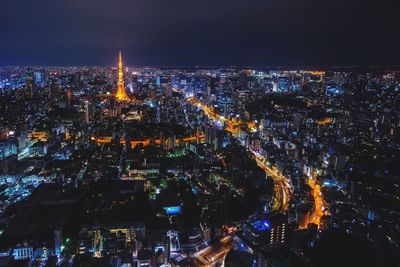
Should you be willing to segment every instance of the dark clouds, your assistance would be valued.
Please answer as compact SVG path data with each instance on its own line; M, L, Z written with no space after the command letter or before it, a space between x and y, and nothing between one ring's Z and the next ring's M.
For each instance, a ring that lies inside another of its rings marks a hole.
M285 65L300 66L337 65L385 65L400 64L400 34L399 5L396 0L329 0L164 0L2 0L0 4L0 65L18 64L53 65L110 65L115 63L117 49L121 46L125 55L125 61L130 65L263 65L280 66Z

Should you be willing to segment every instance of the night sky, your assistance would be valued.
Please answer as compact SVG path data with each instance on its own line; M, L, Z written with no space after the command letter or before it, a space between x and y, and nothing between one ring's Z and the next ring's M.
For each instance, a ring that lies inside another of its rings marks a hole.
M244 66L283 66L300 67L342 65L400 65L400 5L398 0L329 0L137 0L0 0L0 65L116 65L117 49L121 47L127 65L134 66L150 65L155 66L235 65Z

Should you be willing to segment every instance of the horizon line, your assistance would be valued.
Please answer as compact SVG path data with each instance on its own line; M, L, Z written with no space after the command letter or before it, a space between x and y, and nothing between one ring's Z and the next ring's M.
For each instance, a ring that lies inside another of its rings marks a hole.
M258 65L171 65L142 65L130 66L126 64L125 65L126 68L141 68L178 69L243 69L241 70L250 69L256 70L259 69L267 69L274 70L272 69L287 70L317 70L326 71L332 69L378 69L382 70L386 69L390 69L394 71L400 71L400 64L398 65L391 64L385 65L323 65L317 65L301 66L291 65L272 66L264 65L266 66ZM22 64L24 65L0 65L0 68L66 68L117 68L117 65L28 65Z

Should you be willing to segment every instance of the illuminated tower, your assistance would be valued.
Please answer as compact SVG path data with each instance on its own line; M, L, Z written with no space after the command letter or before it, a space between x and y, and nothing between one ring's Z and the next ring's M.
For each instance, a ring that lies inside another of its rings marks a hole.
M115 95L116 100L119 101L129 101L129 98L125 90L123 76L123 69L122 56L121 51L119 51L118 70L118 74L117 91Z
M67 92L68 107L69 109L71 106L72 97L72 93L71 89L68 89Z

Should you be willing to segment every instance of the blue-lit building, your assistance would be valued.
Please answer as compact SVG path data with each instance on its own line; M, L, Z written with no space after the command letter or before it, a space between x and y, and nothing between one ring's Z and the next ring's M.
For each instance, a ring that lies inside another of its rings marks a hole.
M43 88L45 85L45 79L43 71L35 71L34 74L34 82L37 87Z
M240 250L244 252L248 252L247 256L247 260L251 260L251 266L256 267L263 267L272 266L271 264L270 253L274 253L277 249L283 247L287 242L287 223L288 219L287 216L280 214L269 214L269 215L257 217L245 222L242 226L241 240L239 240Z
M29 155L31 156L38 157L45 156L47 153L47 144L44 142L40 141L36 142L36 143L29 147Z
M278 88L279 92L288 92L289 90L289 78L285 77L279 77L278 80Z
M326 95L329 96L334 96L343 95L344 93L344 89L341 87L337 87L327 86L326 89Z
M246 222L243 226L243 230L242 234L244 239L250 246L255 247L264 246L268 246L272 247L277 245L281 245L285 243L286 239L287 229L286 231L287 223L287 217L280 214L269 216L265 216L250 220Z
M13 255L15 260L24 260L33 258L33 248L32 246L22 245L17 245L13 250Z
M0 141L0 160L2 160L8 157L9 156L18 154L17 153L17 149L15 141L13 138L7 138L9 139L1 140Z
M177 215L181 213L181 207L179 206L168 206L170 207L165 207L163 208L166 214L169 215Z

